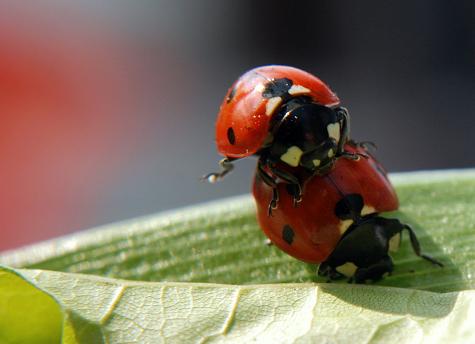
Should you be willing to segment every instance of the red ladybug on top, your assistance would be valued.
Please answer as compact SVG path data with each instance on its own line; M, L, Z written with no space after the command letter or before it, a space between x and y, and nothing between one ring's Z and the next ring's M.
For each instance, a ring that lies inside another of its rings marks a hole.
M339 107L339 99L320 79L302 70L286 66L271 65L255 68L242 75L230 88L221 106L216 123L216 141L219 153L226 157L220 162L223 171L209 174L204 178L211 182L219 180L233 168L232 161L253 155L259 156L258 172L266 183L274 189L274 196L270 203L270 208L277 207L277 179L293 185L297 191L294 196L297 203L301 199L301 181L292 173L278 166L283 164L292 167L300 167L311 174L324 174L330 170L337 158L342 157L358 159L358 155L343 148L349 137L349 115L345 108Z

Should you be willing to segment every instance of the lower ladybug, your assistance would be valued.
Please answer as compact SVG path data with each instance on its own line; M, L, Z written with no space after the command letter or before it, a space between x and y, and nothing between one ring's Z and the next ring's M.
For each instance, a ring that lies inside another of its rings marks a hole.
M393 270L393 264L389 252L398 250L402 231L407 230L415 254L435 264L442 266L440 262L426 255L422 254L418 240L412 228L396 219L383 218L377 213L397 210L399 205L397 196L383 168L373 156L363 147L347 144L344 149L366 157L358 160L339 159L332 170L322 176L313 176L306 179L301 202L296 206L294 202L294 191L290 184L278 183L279 205L269 216L268 205L273 198L273 189L262 178L261 173L256 173L253 188L253 193L257 207L257 215L260 226L271 242L288 254L300 260L310 263L320 263L318 275L327 276L330 280L345 277L357 283L361 283L367 280L377 280Z

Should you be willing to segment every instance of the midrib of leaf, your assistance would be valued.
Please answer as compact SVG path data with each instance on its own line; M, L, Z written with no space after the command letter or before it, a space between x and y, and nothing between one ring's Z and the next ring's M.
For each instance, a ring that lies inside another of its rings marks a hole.
M152 281L173 281L241 284L324 281L315 277L315 267L299 262L284 254L274 247L266 247L264 236L258 228L250 195L232 199L130 221L60 239L2 256L0 262L11 266L83 273L119 278ZM436 291L449 291L473 288L475 284L474 243L475 223L475 170L457 172L402 174L394 177L401 205L401 210L388 216L398 217L411 224L419 235L424 251L441 260L447 265L444 269L439 269L416 257L405 239L400 252L394 255L396 269L393 275L377 283L382 285L415 288Z

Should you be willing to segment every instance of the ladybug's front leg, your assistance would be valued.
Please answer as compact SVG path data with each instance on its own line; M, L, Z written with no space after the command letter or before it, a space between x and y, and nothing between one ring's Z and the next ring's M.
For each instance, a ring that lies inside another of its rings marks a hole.
M349 114L347 108L341 107L336 110L338 120L340 124L340 139L338 143L336 156L354 160L359 160L361 157L366 158L369 156L355 151L355 153L344 150L344 145L347 143L355 147L362 147L366 150L368 147L376 148L376 146L373 142L369 141L357 142L350 139Z
M277 188L277 184L274 178L267 173L264 168L263 164L261 160L259 160L257 167L257 174L264 182L264 183L272 188L272 198L268 206L268 216L272 216L272 210L277 208L277 204L279 199L278 189Z
M215 183L220 180L226 175L234 169L234 164L233 166L232 161L237 160L236 158L225 158L221 160L220 160L219 164L222 170L220 172L216 172L210 173L202 177L202 180L206 180L210 183Z
M340 140L339 138L336 154L337 157L343 157L348 159L357 160L361 157L369 158L365 155L360 153L354 153L344 150L344 146L347 142L351 143L355 141L350 140L349 133L350 133L349 122L349 114L347 108L341 107L336 110L338 120L340 124L341 129L340 130Z
M287 189L291 195L292 193L294 207L296 207L298 203L302 201L303 190L299 179L295 176L289 172L284 171L276 168L270 163L269 168L274 175L288 184Z
M340 138L338 142L337 151L337 156L341 156L345 151L344 150L344 145L350 140L349 135L350 130L349 125L349 114L347 109L343 107L340 107L336 109L337 118L340 124Z

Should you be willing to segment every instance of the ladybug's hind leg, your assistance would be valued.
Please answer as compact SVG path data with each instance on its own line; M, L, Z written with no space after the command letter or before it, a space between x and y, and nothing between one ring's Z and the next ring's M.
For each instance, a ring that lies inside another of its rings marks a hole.
M375 263L370 265L367 267L361 267L356 270L353 277L349 279L353 279L355 283L363 283L368 280L376 281L382 278L386 275L389 275L393 270L394 265L391 258L387 255L380 258L381 259Z
M411 245L415 254L420 257L432 263L441 267L445 266L440 262L428 255L421 253L421 250L419 242L416 235L414 231L409 225L405 224L403 224L403 228L407 230L409 234Z
M259 161L257 167L257 175L261 178L264 183L272 188L272 198L268 206L268 216L272 216L272 210L276 209L278 204L279 196L276 180L266 172L261 161Z

